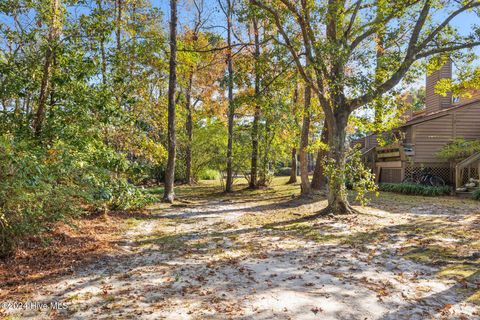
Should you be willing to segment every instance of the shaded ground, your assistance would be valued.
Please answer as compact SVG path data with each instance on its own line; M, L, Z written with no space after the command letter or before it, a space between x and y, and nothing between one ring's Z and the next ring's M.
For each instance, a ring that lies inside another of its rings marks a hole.
M274 188L268 190L244 191L227 196L218 194L219 189L211 186L183 190L180 205L169 207L159 205L150 209L148 214L129 219L129 229L114 244L120 248L119 252L98 257L96 261L74 269L74 273L37 286L31 285L15 295L16 299L44 302L58 301L67 303L66 310L5 310L10 314L24 318L109 319L410 319L474 319L480 317L480 207L478 202L449 198L429 198L383 194L368 207L360 208L362 215L334 218L321 218L306 222L299 220L325 207L325 200L301 200L297 198L298 186L285 186L282 180L276 180Z
M114 240L122 236L123 232L129 225L129 220L124 217L105 217L101 215L94 215L89 217L74 220L74 224L58 223L50 230L43 233L23 240L19 245L14 255L6 260L0 260L0 301L4 301L14 293L21 291L23 285L29 286L33 283L41 283L62 275L71 274L77 266L100 259L107 254L113 254L116 250Z

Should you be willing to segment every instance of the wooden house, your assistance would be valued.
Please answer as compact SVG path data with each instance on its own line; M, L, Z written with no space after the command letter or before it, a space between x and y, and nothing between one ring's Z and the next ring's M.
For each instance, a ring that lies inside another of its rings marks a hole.
M480 163L479 157L473 157L470 161L462 164L459 169L456 164L443 161L436 156L437 152L444 146L455 138L474 139L480 139L480 92L473 92L470 98L452 99L452 95L442 96L435 93L435 85L440 79L451 78L452 74L451 62L426 77L426 98L424 111L413 114L407 114L405 124L391 131L398 137L399 143L379 148L376 134L372 134L353 142L362 146L365 161L376 173L378 182L398 183L411 176L420 170L427 168L434 174L442 177L447 183L458 186L463 184L470 178L479 179Z

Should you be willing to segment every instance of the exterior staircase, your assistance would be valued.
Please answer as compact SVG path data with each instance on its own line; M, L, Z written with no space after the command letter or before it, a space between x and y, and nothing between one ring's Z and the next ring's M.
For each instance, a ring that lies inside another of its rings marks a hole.
M460 197L471 197L473 193L476 190L480 188L480 183L477 181L480 180L480 153L477 153L459 162L455 167L455 194ZM468 186L472 178L473 179L477 180L476 186ZM464 188L466 190L460 190Z

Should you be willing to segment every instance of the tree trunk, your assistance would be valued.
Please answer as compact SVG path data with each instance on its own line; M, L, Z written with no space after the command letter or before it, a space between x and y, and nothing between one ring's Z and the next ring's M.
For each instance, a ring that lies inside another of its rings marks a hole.
M325 211L335 214L350 214L354 212L348 201L346 188L345 184L346 180L346 147L345 143L347 122L349 114L344 110L347 108L337 108L337 111L330 123L328 132L329 136L329 158L331 161L330 165L333 165L333 170L331 175L329 175L328 190L328 206Z
M256 18L253 18L253 27L255 43L255 50L254 54L255 64L255 109L253 122L252 127L252 144L251 167L251 173L249 185L251 189L258 187L257 183L258 167L259 130L260 108L259 102L258 100L260 96L260 72L259 68L260 46L259 37L258 22Z
M380 27L377 33L375 38L376 42L376 55L375 78L375 83L378 87L384 80L382 76L382 69L384 69L383 63L384 55L385 29L384 27ZM374 102L374 129L378 132L382 132L383 123L384 117L384 110L385 106L382 100L382 94ZM378 21L382 21L384 18L383 10L377 9L377 17ZM377 5L380 5L379 0L377 0Z
M106 84L106 80L107 66L105 44L106 39L105 38L104 32L102 29L102 35L100 41L101 62L101 64L102 84ZM97 0L97 2L98 8L101 14L107 14L103 10L102 4L102 0Z
M25 100L25 104L24 108L25 112L25 115L28 119L28 115L29 116L31 111L30 108L31 97L31 93L30 91L27 95L26 99Z
M299 156L300 160L301 191L301 195L307 195L311 192L309 179L308 174L308 162L307 151L309 135L310 123L310 113L311 93L311 89L310 85L306 84L305 91L303 120L301 133L300 150Z
M163 200L166 202L173 203L174 199L174 174L175 170L176 148L175 116L175 102L176 80L176 59L177 43L176 39L177 19L177 0L170 0L171 11L170 30L170 49L169 72L168 106L168 156L167 165L165 173L165 186Z
M122 0L117 0L117 18L116 41L117 49L120 53L121 47L121 24L123 7Z
M294 183L298 182L297 181L297 149L294 147L292 150L291 171L290 178L287 184ZM295 84L293 96L293 104L294 108L292 112L295 114L297 112L298 94L298 85L296 82ZM297 117L294 117L296 126L298 127L299 126L298 122Z
M227 5L228 7L226 13L227 17L227 44L228 48L227 55L228 83L228 132L227 155L226 181L225 192L233 192L233 156L232 152L233 144L234 111L235 112L233 97L233 73L232 50L232 9L233 11L231 0L227 0Z
M186 121L187 142L186 151L186 184L192 184L193 182L191 171L192 153L193 129L192 111L191 98L191 94L193 79L193 67L189 76L189 80L186 91L186 112L187 110Z
M325 180L323 163L324 159L327 155L327 151L323 149L319 149L317 153L317 157L314 171L311 184L311 189L318 191L326 186ZM321 140L322 144L324 145L328 144L328 127L325 121L323 131L322 129Z
M48 89L50 80L52 59L53 57L53 52L49 45L47 49L42 78L39 98L37 111L33 125L34 131L35 131L35 135L39 136L41 134L43 123L45 116L45 112L48 95Z
M290 178L287 183L288 184L296 183L297 181L297 152L296 148L292 148L291 159L291 169Z
M46 105L49 94L49 89L52 65L53 59L55 54L53 46L55 46L59 36L60 10L60 0L51 0L51 12L49 31L47 38L47 46L45 56L45 60L43 68L43 72L37 110L33 124L33 128L36 136L39 136L41 133L46 111Z
M270 125L268 119L266 119L265 126L265 133L264 137L265 145L264 149L262 165L262 169L260 174L260 178L257 185L261 185L266 186L268 181L269 163L270 159L269 158L270 144L273 137L270 137L270 131L271 133Z

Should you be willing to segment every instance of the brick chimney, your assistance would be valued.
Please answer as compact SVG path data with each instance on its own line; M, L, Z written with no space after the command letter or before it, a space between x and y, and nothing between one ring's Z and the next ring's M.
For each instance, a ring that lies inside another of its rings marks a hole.
M447 108L451 107L452 103L452 93L447 93L446 97L435 93L435 87L438 81L442 79L452 79L452 63L449 58L448 61L439 69L426 76L426 94L425 101L426 109L425 107L426 114L439 111Z

